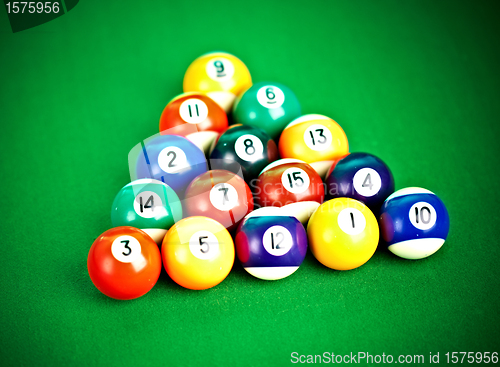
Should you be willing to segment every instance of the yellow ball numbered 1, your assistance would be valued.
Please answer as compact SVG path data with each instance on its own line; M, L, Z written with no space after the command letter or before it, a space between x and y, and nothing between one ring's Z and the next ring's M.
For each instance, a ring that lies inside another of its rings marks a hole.
M234 243L229 233L223 225L210 218L199 216L193 216L181 220L170 228L163 240L162 247L162 256L163 264L169 276L178 284L188 289L199 290L214 287L226 278L233 266L235 257Z
M308 224L307 230L310 249L317 260L327 267L337 270L351 270L364 264L372 257L377 247L379 239L379 228L375 216L367 206L356 200L348 198L336 198L323 203L312 215Z

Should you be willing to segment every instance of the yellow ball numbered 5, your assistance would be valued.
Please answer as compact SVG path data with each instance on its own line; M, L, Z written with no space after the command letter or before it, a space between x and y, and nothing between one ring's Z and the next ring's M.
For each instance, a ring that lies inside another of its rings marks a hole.
M169 276L178 284L186 288L196 290L208 289L217 285L226 278L233 266L235 257L234 243L228 231L218 222L210 218L199 216L193 216L181 220L170 228L163 240L162 247L162 256L163 264Z
M367 206L356 200L348 198L336 198L323 203L312 215L309 221L307 230L310 249L317 260L327 267L337 270L351 270L364 264L372 257L377 247L379 239L379 228L375 216Z

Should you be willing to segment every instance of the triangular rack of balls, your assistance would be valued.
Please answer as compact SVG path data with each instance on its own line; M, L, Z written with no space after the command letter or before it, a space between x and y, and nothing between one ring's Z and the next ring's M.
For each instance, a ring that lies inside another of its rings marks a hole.
M290 276L299 268L309 248L319 262L332 269L349 270L361 266L371 258L379 243L379 232L392 253L406 259L420 259L432 255L443 245L449 231L449 217L443 202L430 190L414 187L396 191L391 171L381 159L369 153L349 153L348 140L341 126L331 118L316 114L302 115L299 101L291 89L281 83L263 82L253 84L248 68L240 59L228 53L215 52L202 55L189 66L184 77L183 93L169 101L161 114L158 134L145 140L132 149L129 155L130 182L119 191L112 204L111 219L113 228L105 232L94 241L88 256L88 271L93 284L108 297L125 300L140 297L152 289L160 275L162 263L171 279L183 287L198 290L214 287L225 279L232 268L236 256L248 273L260 279L275 280Z

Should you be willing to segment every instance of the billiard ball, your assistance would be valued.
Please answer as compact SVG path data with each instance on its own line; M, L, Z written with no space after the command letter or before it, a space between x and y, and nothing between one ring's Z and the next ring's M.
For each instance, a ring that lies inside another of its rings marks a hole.
M177 195L173 189L164 183L160 181L152 179L139 179L124 186L118 193L113 201L111 213L111 222L113 227L124 226L130 226L142 229L145 232L157 243L161 242L168 229L176 222L182 218L182 205Z
M160 275L161 269L161 256L157 244L144 232L136 228L125 226L108 229L96 239L92 245L88 254L87 265L90 278L98 290L109 297L121 300L128 300L138 298L150 291L156 283Z
M249 187L241 177L231 172L224 170L210 170L195 178L189 185L185 193L184 205L186 216L205 216L216 220L229 230L234 229L245 216L253 210L253 197Z
M330 118L322 115L313 114L309 114L297 118L291 122L284 128L279 141L279 150L281 158L293 158L302 160L310 164L323 177L327 170L332 165L332 161L348 154L349 149L347 137L341 126L336 122Z
M162 113L160 119L160 134L165 135L170 134L183 136L187 138L205 151L209 148L216 137L227 129L228 125L228 121L226 113L218 104L205 94L197 92L189 92L178 95L167 104Z
M184 92L200 92L205 93L222 107L226 112L230 111L236 97L238 95L250 87L252 83L250 72L244 63L234 55L223 52L212 52L203 55L194 60L188 68L184 76L183 85Z
M209 157L211 168L225 169L237 173L242 171L245 181L250 182L257 177L262 170L270 163L279 158L277 146L267 133L260 129L239 124L232 126L216 139Z
M275 280L284 278L295 272L304 260L307 250L307 235L302 223L293 217L271 212L266 215L267 208L260 208L246 216L238 228L235 238L236 251L238 258L246 271L255 277L266 280Z
M236 99L233 109L233 117L236 123L256 127L262 129L273 139L277 139L286 125L301 115L301 109L299 101L291 89L279 83L274 83L262 82L254 85L248 89Z
M170 278L181 286L189 289L198 290L210 288L222 282L228 275L234 263L235 253L233 241L228 231L218 222L210 218L198 216L184 218L170 228L163 240L162 249L163 264Z
M197 176L207 171L207 162L204 153L193 143L184 137L173 135L160 135L158 134L145 140L143 144L138 144L129 154L129 160L131 167L131 176L132 180L143 178L150 178L162 181L174 189L181 199L185 189L190 182Z
M429 190L416 187L409 187L395 192L386 199L381 209L380 224L382 237L386 242L390 251L400 257L407 259L421 259L430 256L440 249L446 240L449 230L449 216L446 207L439 197Z
M326 183L327 197L331 198L340 197L349 197L361 201L367 205L374 212L377 214L383 202L388 196L394 192L394 180L391 172L388 166L380 159L372 154L364 153L351 153L341 159L333 165L326 179Z
M307 229L309 245L314 256L319 262L328 267L337 270L348 270L356 268L367 262L373 255L377 247L379 239L379 228L375 217L368 207L361 202L350 198L335 198L324 203L314 212L309 220Z
M262 171L257 180L254 191L257 204L262 207L267 206L276 206L280 207L290 203L314 201L322 204L324 197L324 188L322 180L315 170L308 164L299 160L291 159L280 159L270 164Z

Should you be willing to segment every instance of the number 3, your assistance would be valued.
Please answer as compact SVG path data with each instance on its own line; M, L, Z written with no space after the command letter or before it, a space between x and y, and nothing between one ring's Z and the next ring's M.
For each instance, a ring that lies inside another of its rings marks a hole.
M129 250L127 253L123 252L121 253L125 256L129 256L132 252L132 250L129 246L129 242L131 241L127 240L124 240L120 242L125 244L124 247L125 248Z

